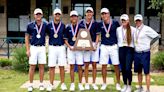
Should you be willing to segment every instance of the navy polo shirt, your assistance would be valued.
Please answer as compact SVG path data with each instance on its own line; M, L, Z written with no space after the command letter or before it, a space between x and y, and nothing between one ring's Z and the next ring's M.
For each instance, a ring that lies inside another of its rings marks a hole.
M105 27L104 29L103 22L100 22L98 26L98 28L101 32L101 44L108 45L112 45L117 44L117 40L116 31L117 27L119 27L120 26L118 22L114 20L112 20L112 23L109 34L110 34L110 37L108 38L104 35L106 35ZM109 24L105 24L106 28L108 28Z
M45 42L46 30L47 23L43 22L43 23L40 35L41 35L41 38L37 38L36 36L38 33L37 34L36 22L31 22L31 23L27 25L27 29L26 34L29 34L30 36L30 44L33 45L45 45ZM38 26L38 31L40 27L41 26Z
M61 25L57 34L58 34L58 37L56 38L54 38L54 33L55 35L52 23L54 23L55 28L57 29L59 25L59 24L60 23L56 24L55 23L51 21L47 26L47 28L48 32L47 32L49 36L49 45L64 45L64 41L63 37L65 29L65 26L62 22Z
M100 35L100 30L98 28L98 23L94 20L91 27L89 31L90 31L90 35L91 35L92 42L96 42L96 37L99 33ZM84 29L85 28L85 23L83 19L80 23L81 27L82 25ZM90 23L88 24L86 24L87 28L89 27Z
M71 28L71 24L69 24L66 26L66 30L64 34L64 39L68 40L69 45L74 46L75 42L75 41L72 40L73 36ZM80 28L84 28L82 26L78 24L78 30L77 28L76 38L78 34ZM74 25L73 27L74 31L76 29L76 25Z

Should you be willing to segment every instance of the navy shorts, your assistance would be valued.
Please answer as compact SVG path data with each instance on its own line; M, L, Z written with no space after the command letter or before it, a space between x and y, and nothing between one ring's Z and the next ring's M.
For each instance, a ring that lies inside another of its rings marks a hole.
M144 74L149 74L150 70L150 51L146 51L148 52L135 52L134 55L134 72L142 72L142 68L144 70Z

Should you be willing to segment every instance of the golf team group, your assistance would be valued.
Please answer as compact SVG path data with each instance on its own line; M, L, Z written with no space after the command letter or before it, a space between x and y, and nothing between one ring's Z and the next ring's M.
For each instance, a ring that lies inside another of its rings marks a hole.
M142 15L138 14L135 15L134 18L135 27L131 26L128 14L122 14L120 17L120 25L118 21L111 19L110 15L110 11L106 8L102 8L100 11L101 18L101 22L97 22L93 19L94 11L92 7L87 7L85 10L85 18L81 20L78 20L78 12L74 10L70 11L70 23L65 25L62 21L62 11L58 8L53 10L53 20L48 23L42 21L43 13L39 7L34 10L34 17L35 21L32 22L27 25L27 30L25 36L26 53L29 58L29 78L30 82L28 87L28 91L33 91L33 79L36 65L38 64L39 70L40 82L39 86L39 90L45 90L45 86L43 82L44 78L44 65L48 62L49 72L49 84L46 88L47 91L52 91L54 85L55 85L54 81L55 69L56 66L59 66L60 73L61 87L60 85L61 90L75 91L75 80L74 69L76 64L78 68L78 88L80 91L93 89L94 90L106 90L107 86L106 80L107 76L107 67L109 59L114 67L115 74L116 78L116 90L123 92L132 92L132 85L131 87L132 79L132 65L134 61L134 72L138 73L138 80L139 88L134 92L143 92L142 81L142 70L145 74L146 86L147 87L146 92L150 92L150 45L151 41L159 38L159 34L150 27L143 24L143 19ZM79 51L74 49L74 45L77 38L78 33L81 28L85 29L90 32L91 39L94 49L93 51ZM102 65L102 79L103 83L100 88L95 84L96 79L97 65L98 63ZM68 63L70 66L70 79L71 81L69 90L65 83L65 72L64 68ZM89 73L88 69L90 64L92 65L92 84L88 84L88 73ZM46 52L45 41L47 35L49 37L48 54L48 59L46 62ZM120 67L122 72L123 85L121 88L120 81ZM83 86L82 81L83 74L85 78L85 83ZM82 67L84 67L84 71L83 71Z

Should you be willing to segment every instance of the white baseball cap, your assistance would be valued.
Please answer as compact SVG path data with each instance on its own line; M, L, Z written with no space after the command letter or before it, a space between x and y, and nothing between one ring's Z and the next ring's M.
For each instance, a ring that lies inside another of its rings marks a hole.
M74 10L70 12L70 16L74 16L72 15L78 16L78 15L77 11Z
M109 13L109 10L106 8L102 8L100 12L101 13Z
M85 10L85 12L90 11L94 12L93 11L93 8L91 7L87 7Z
M136 14L134 17L134 21L139 20L143 20L143 18L141 14Z
M126 14L122 14L120 18L120 20L128 20L129 18L130 17Z
M55 8L57 9L54 9L53 14L58 14L56 13L62 14L61 10L59 8Z
M42 10L40 8L36 8L34 11L34 14L38 14L39 13L43 14Z

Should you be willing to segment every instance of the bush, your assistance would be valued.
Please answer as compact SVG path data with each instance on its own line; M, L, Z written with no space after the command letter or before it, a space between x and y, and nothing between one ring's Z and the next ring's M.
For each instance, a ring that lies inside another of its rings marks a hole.
M164 70L164 50L163 52L159 52L155 55L152 57L152 65L154 69L160 70Z
M26 72L30 69L29 68L28 58L26 54L26 50L25 46L24 46L20 48L16 48L13 52L14 52L13 55L13 61L12 65L15 70ZM45 71L49 70L48 69L48 67L46 64L45 66ZM36 71L40 70L39 69L37 64L36 67Z
M0 65L1 67L10 66L12 65L12 61L8 59L2 58L4 59L0 59Z
M14 49L13 54L13 60L12 65L15 70L24 71L26 71L27 72L29 68L28 59L28 57L26 55L26 49L24 45L23 47L21 47Z

